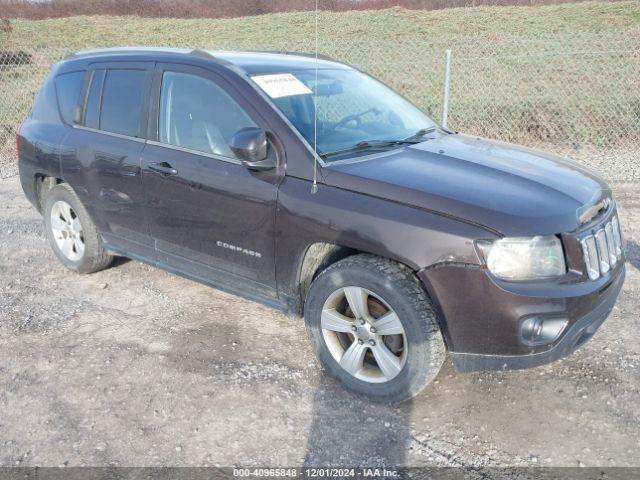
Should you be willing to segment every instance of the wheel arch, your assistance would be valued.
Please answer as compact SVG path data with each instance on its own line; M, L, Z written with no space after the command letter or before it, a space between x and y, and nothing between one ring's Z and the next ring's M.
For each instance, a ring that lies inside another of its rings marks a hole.
M348 247L331 243L323 242L316 242L309 245L304 252L298 273L297 290L296 300L294 310L295 314L300 317L303 317L304 304L309 288L316 276L330 265L350 256L359 254L364 252Z
M303 312L303 307L305 299L312 282L320 273L333 264L348 257L363 254L372 255L393 262L403 265L415 274L418 270L415 266L398 260L398 259L385 256L375 252L371 252L339 244L327 242L319 241L309 245L304 252L297 275L297 305L296 312L301 316ZM425 288L425 293L429 293Z
M363 254L372 255L388 261L404 265L414 274L433 307L436 319L443 336L445 344L449 349L450 339L446 319L437 298L434 298L432 288L424 283L418 275L418 269L404 262L375 253L368 252L345 246L326 242L316 242L308 246L304 254L298 276L298 289L294 311L296 316L303 319L305 300L312 282L320 273L333 264L348 257Z
M47 193L57 185L65 182L60 178L43 173L36 173L34 176L34 186L36 207L41 214Z

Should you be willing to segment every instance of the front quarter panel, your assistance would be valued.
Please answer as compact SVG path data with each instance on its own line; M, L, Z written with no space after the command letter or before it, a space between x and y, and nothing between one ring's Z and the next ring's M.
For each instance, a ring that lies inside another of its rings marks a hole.
M480 238L493 238L493 234L479 227L419 209L339 188L319 184L318 193L311 193L311 182L287 176L280 187L276 229L277 257L277 275L280 294L295 296L302 264L307 249L316 242L333 244L384 257L403 263L415 271L437 264L459 264L479 267L480 263L474 247L474 240Z

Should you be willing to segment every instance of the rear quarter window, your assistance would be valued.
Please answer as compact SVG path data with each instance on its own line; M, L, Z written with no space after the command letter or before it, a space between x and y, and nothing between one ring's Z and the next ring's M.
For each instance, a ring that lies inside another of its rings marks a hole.
M45 82L36 97L31 113L31 118L34 120L47 123L60 123L60 115L56 97L54 82L52 78L48 78Z
M74 122L75 111L79 104L80 93L82 89L85 71L79 71L61 74L56 77L55 82L57 96L60 113L63 121L71 126Z

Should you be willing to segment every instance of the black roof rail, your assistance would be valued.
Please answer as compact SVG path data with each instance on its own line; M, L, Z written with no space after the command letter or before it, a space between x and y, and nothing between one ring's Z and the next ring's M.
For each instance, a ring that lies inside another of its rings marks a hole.
M96 55L118 54L123 53L148 53L152 52L167 53L176 53L189 54L195 51L187 48L164 47L142 46L128 46L124 47L110 47L100 48L81 50L69 53L64 59L68 59L87 56Z
M86 57L126 54L162 53L184 55L210 59L224 65L233 65L233 62L216 56L216 51L202 48L151 47L143 46L127 46L125 47L113 47L89 49L69 53L63 60L67 60ZM273 54L302 57L310 59L316 59L316 54L312 52L301 52L273 49L275 50L248 50L228 51L220 50L220 53L239 54L246 53L269 54ZM356 68L349 64L332 58L323 54L318 54L317 58L322 60L336 63Z

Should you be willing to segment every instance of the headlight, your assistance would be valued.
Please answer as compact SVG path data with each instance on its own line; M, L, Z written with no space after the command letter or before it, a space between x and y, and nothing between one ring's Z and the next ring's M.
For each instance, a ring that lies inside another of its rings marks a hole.
M536 236L534 237L519 237L505 238L495 241L481 241L477 243L486 263L487 267L495 277L507 280L533 280L560 276L566 273L566 268L562 246L560 239L554 236Z

